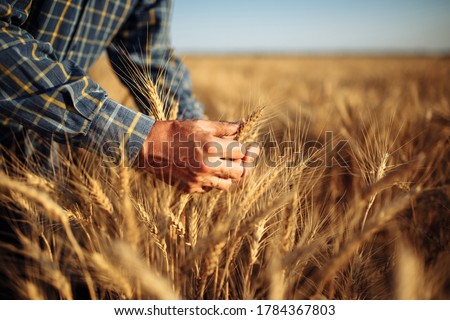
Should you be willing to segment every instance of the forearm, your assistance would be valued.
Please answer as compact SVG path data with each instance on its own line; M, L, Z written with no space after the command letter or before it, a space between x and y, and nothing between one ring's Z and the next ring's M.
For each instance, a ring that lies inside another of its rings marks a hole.
M139 112L133 111L111 99L107 98L97 114L92 121L87 134L78 137L72 140L72 144L76 146L81 147L109 159L114 163L118 163L124 157L128 163L133 163L140 151L147 137L155 122L155 120Z
M104 147L108 143L124 143L125 156L131 160L136 156L140 147L153 124L153 120L139 113L133 111L107 98L106 92L86 75L82 69L69 60L59 61L49 43L40 43L20 27L20 23L12 24L22 12L2 2L0 8L0 117L5 124L12 120L39 133L42 137L84 148L96 153L110 155ZM16 19L11 18L15 13Z

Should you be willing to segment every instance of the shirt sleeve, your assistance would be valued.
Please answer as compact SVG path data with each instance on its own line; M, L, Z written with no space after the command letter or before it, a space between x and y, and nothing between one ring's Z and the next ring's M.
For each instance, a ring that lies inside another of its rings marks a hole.
M137 104L143 112L150 109L146 104L146 100L136 88L136 80L130 73L130 68L123 56L123 50L127 51L133 64L133 68L137 68L141 74L150 74L155 84L158 78L162 78L159 89L163 101L169 101L173 99L179 102L178 119L199 119L204 117L204 107L193 95L190 77L187 69L180 59L175 55L170 42L171 0L143 0L135 9L117 35L108 49L108 53L113 66L122 81L128 88L135 98Z
M8 2L0 0L0 117L4 126L9 122L16 122L26 128L36 131L44 137L52 138L56 141L82 147L98 154L117 157L117 148L110 148L113 144L117 145L122 144L127 160L133 161L154 123L153 119L142 114L131 110L108 98L106 92L96 83L88 77L82 69L70 60L59 61L50 44L38 41L21 27L28 15L31 1Z

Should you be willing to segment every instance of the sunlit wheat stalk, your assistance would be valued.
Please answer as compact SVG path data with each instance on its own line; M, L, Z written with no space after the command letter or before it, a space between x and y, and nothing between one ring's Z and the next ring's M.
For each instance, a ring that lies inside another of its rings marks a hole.
M385 175L386 168L389 155L388 153L385 153L382 158L375 177L375 181L378 181L382 179ZM369 200L364 216L361 229L364 229L365 224L370 210L375 200L377 193L374 193Z
M154 298L168 300L178 300L179 298L178 294L173 291L170 284L162 277L149 269L137 256L133 254L129 246L123 243L117 242L114 246L112 253L117 259L117 262L127 270L129 275L139 282L145 293Z
M347 263L350 257L361 245L361 244L369 239L377 232L385 228L387 223L390 221L409 204L411 200L415 198L421 191L421 186L416 186L409 192L396 198L390 203L381 208L377 215L370 219L368 225L362 233L356 235L345 244L336 256L332 258L326 269L319 273L320 280L315 293L321 293L323 290L325 285L343 264Z
M265 111L265 106L258 108L248 115L245 120L240 123L238 131L236 138L239 141L243 143L249 141L255 141L256 136L258 128L260 127L259 123L263 115L264 109Z

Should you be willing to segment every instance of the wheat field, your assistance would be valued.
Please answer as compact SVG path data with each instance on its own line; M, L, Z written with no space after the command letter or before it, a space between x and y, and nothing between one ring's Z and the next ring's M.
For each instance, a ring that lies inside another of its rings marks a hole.
M1 205L16 213L12 226L17 235L17 242L0 244L2 272L11 280L10 292L22 299L417 299L450 299L450 293L450 106L450 59L443 57L188 56L184 59L191 73L195 94L206 106L206 113L210 120L248 119L241 142L258 141L264 148L254 171L229 191L187 195L143 172L127 167L102 167L95 156L74 150L59 155L58 168L51 174L42 174L38 163L23 164L10 155L2 159L0 175ZM103 71L107 61L101 60L91 73L117 100L129 105L133 104L126 90Z

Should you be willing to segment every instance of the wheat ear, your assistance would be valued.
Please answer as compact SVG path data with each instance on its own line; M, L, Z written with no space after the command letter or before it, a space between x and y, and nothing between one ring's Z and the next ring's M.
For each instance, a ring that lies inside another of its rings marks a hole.
M260 120L263 114L265 107L260 107L254 111L240 124L236 138L239 141L243 143L246 142L255 140L256 135L257 133L258 123Z
M381 161L376 174L375 180L376 182L380 180L385 176L388 158L389 158L389 153L385 153ZM365 224L370 210L374 202L377 195L377 193L374 193L369 200L365 213L362 224L362 228L360 229L364 229Z

